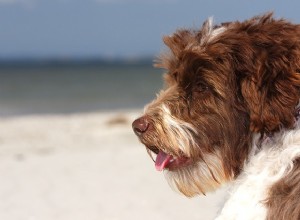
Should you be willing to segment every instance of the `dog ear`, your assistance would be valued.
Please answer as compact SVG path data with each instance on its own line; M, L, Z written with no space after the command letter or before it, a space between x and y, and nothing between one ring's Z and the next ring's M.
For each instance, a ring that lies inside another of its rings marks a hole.
M275 63L269 63L265 60L261 60L260 64L258 64L255 73L248 74L240 81L241 93L248 109L250 120L250 128L252 132L267 133L271 133L277 131L282 127L287 128L293 127L295 123L296 107L299 101L300 73L289 66L274 62Z

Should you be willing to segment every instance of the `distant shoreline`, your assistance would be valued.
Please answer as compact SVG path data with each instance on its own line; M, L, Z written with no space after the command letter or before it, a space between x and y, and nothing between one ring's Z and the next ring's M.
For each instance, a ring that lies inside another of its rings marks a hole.
M105 111L109 111L117 109L140 108L153 99L162 86L162 73L160 69L156 69L152 67L151 60L145 60L132 61L120 60L109 61L99 60L49 60L43 61L31 60L13 61L0 63L0 116L22 115L35 114L65 114L81 112Z
M60 67L69 66L107 66L128 66L133 65L150 66L153 64L154 56L146 56L148 57L132 58L76 58L24 58L0 59L0 68L3 67L41 67L56 66Z

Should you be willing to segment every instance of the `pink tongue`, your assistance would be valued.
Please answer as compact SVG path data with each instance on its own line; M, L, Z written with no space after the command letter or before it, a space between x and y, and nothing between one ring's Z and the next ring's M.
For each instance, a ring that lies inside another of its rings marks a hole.
M167 154L160 150L158 154L155 162L155 166L157 171L162 171L167 165L172 158L172 156Z

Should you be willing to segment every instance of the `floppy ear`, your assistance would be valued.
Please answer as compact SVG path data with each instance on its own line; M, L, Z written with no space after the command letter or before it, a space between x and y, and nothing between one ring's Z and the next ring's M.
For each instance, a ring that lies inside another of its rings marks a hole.
M296 109L299 102L300 94L300 27L282 19L276 20L272 19L272 14L267 14L263 16L254 18L243 24L235 23L243 30L247 30L245 35L241 35L243 43L239 44L235 43L240 47L234 47L234 51L233 56L237 65L235 66L238 80L237 85L240 85L240 93L243 98L244 103L250 118L250 127L251 131L263 133L271 133L277 131L281 128L292 128L295 124Z
M271 133L277 131L282 127L287 128L293 127L295 123L296 107L299 101L300 74L295 68L294 70L289 66L274 62L273 64L262 61L257 67L257 71L255 73L249 74L241 81L241 93L248 110L250 118L250 128L252 132L267 133Z

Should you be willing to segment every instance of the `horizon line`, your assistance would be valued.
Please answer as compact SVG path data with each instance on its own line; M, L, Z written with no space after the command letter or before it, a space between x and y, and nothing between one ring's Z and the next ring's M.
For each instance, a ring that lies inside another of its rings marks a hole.
M4 58L0 57L0 67L13 67L36 66L53 66L86 65L153 65L155 57L153 56L142 56L137 58L125 57L117 57L113 58L103 57L70 57L66 58L60 57L28 57L8 58Z

